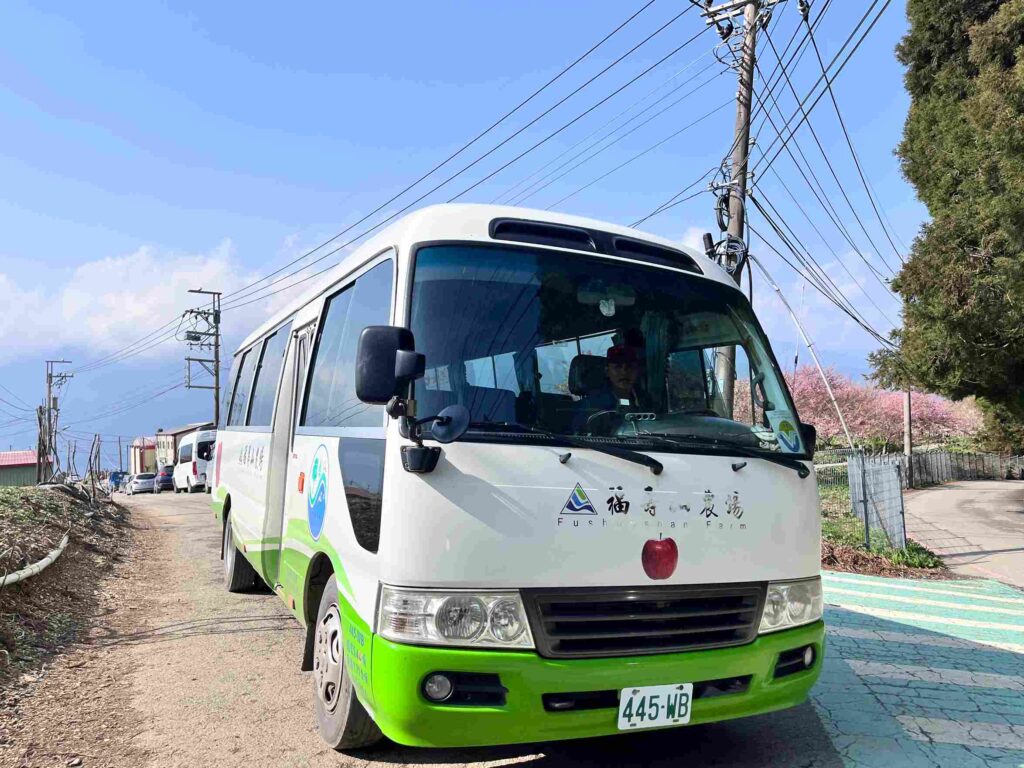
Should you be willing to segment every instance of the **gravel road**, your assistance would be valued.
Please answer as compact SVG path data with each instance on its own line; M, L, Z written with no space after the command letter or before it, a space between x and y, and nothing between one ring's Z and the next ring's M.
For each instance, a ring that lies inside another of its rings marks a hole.
M206 495L136 495L122 500L132 509L135 527L133 554L104 584L94 625L82 646L57 660L19 705L16 726L0 754L0 764L15 766L231 766L452 765L456 764L562 766L590 765L643 766L838 766L842 764L810 703L786 712L731 723L585 741L520 747L454 750L419 750L387 745L361 755L340 755L323 747L313 726L309 675L299 671L302 631L269 589L245 595L229 595L220 585L219 537Z

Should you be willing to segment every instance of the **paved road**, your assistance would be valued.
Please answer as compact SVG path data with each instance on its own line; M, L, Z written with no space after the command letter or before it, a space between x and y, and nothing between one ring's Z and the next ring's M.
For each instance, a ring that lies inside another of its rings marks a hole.
M953 483L913 492L904 497L908 535L939 554L954 571L967 575L994 579L1024 588L1024 481L972 481Z
M274 594L229 595L220 586L219 538L204 495L129 498L138 525L136 554L122 578L111 581L119 609L99 617L92 644L58 661L23 708L23 734L32 734L34 759L12 765L64 766L72 755L84 755L83 766L366 766L420 764L576 766L581 765L674 766L844 766L848 768L1020 766L1024 761L1024 618L1020 593L993 582L914 582L836 574L826 574L828 646L822 678L809 703L785 712L729 723L585 741L493 749L417 750L388 745L362 755L338 755L322 747L312 724L308 675L298 671L302 633ZM24 735L0 756L25 753ZM105 728L112 710L121 726L115 734Z

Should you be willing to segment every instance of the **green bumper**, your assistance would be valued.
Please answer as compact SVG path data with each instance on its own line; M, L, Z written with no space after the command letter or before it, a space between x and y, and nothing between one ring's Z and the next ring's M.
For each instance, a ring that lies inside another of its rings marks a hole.
M554 712L545 711L541 694L612 690L635 686L706 681L752 675L747 691L697 700L693 702L691 725L760 714L801 704L818 677L823 657L824 625L820 623L760 637L752 643L741 647L650 656L569 660L540 658L536 653L441 649L396 644L374 634L372 648L372 675L373 716L383 733L397 743L412 746L480 746L592 737L618 733L616 708ZM419 692L425 675L437 671L497 673L508 692L506 705L498 707L445 706L428 703ZM810 644L816 647L816 661L811 668L773 681L773 672L779 653Z

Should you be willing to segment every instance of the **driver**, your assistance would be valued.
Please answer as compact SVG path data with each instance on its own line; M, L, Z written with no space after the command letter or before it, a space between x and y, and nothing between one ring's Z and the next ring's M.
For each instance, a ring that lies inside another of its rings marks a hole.
M578 405L579 410L575 425L577 431L583 431L589 417L602 411L617 410L621 408L649 410L649 398L641 386L641 378L643 370L643 348L625 344L620 344L608 348L606 355L606 377L602 386L586 395L581 399Z

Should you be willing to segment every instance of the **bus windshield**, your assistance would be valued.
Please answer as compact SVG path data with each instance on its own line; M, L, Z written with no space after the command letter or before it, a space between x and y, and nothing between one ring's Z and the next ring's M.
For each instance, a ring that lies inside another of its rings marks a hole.
M416 255L410 322L418 350L426 355L427 374L415 386L418 413L424 417L457 402L469 408L472 416L471 439L533 440L546 433L660 451L699 450L701 446L796 454L804 452L791 399L748 302L739 291L714 281L676 270L548 250L466 244L422 247ZM727 378L734 379L734 406L730 409L722 392ZM727 350L735 348L735 364L728 364Z

